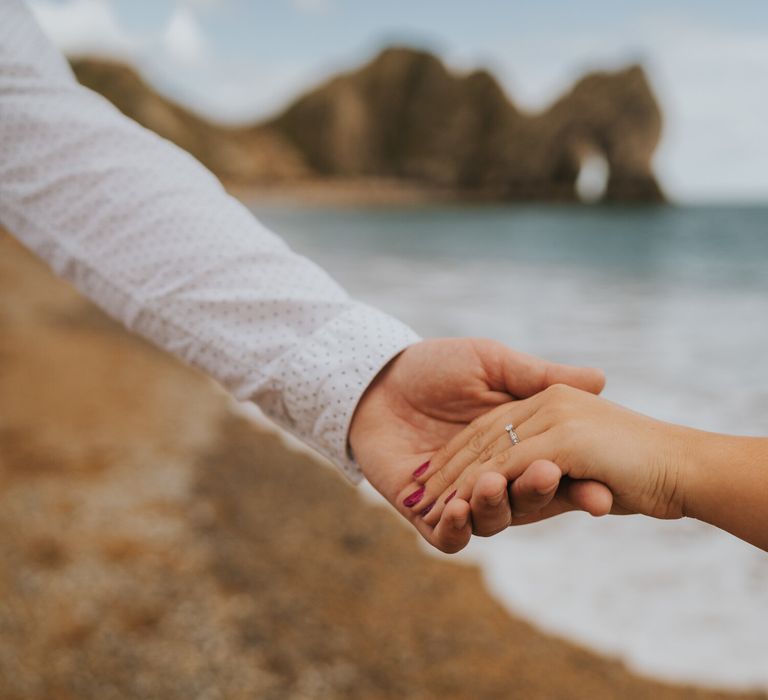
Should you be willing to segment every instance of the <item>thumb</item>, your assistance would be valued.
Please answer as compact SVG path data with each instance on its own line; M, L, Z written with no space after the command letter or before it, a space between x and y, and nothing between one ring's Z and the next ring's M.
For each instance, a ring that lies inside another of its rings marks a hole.
M600 394L605 386L606 380L604 372L599 368L581 367L552 363L547 363L548 367L545 373L545 381L542 390L553 384L563 384L595 394Z
M499 388L518 398L526 398L534 395L554 384L563 384L595 394L599 394L605 386L605 376L603 370L586 367L579 367L551 362L528 354L518 352L503 345L499 345L497 359L498 376L501 380Z

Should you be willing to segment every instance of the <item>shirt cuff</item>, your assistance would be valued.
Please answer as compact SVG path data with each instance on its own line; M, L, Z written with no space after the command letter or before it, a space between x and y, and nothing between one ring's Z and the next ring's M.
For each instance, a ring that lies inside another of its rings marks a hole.
M279 422L291 432L333 462L351 482L357 484L364 478L348 449L348 434L353 414L364 392L384 366L407 347L422 340L412 329L392 317L364 304L355 302L352 306L323 325L293 351L280 359L280 367L276 368L282 380L282 408Z

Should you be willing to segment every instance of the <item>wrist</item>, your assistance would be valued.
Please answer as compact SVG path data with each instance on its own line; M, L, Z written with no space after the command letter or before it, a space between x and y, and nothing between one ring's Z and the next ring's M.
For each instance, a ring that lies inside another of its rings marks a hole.
M351 417L347 438L348 450L353 458L365 476L365 460L360 461L359 457L364 451L364 444L367 438L376 427L376 416L383 414L383 409L387 402L387 380L399 358L404 354L401 352L387 362L375 376L363 392Z
M724 466L732 462L733 441L738 438L699 430L685 429L688 434L683 469L685 476L683 480L684 487L681 491L682 501L682 511L684 516L706 521L713 502L721 497L723 486L721 482L724 475Z
M696 507L699 497L702 474L702 461L705 457L705 446L707 433L695 429L681 428L678 435L678 443L680 447L678 454L679 464L678 463L677 503L682 517L693 517L692 512Z
M643 512L650 516L665 519L675 519L685 516L690 498L690 492L699 476L697 471L699 467L699 446L698 431L685 427L654 420L655 427L648 437L650 441L650 452L645 459L651 467L648 473L650 480L648 484L648 510Z

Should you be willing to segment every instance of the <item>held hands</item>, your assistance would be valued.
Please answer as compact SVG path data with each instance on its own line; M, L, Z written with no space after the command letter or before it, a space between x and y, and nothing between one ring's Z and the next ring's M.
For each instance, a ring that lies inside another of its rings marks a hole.
M443 340L414 344L383 370L361 399L350 430L350 444L368 479L431 544L448 553L465 547L472 533L489 536L513 524L525 524L579 508L595 515L636 513L659 518L693 517L723 529L768 552L768 510L765 506L768 492L768 438L723 435L672 425L643 416L596 397L604 383L601 372L552 364L483 340ZM521 442L514 445L504 427L512 423Z
M685 473L684 467L694 431L647 418L586 392L562 385L555 385L528 399L503 405L478 418L434 455L429 468L403 491L424 486L424 503L435 504L423 518L428 526L439 526L452 502L469 500L475 491L491 480L509 482L514 504L531 492L526 483L532 473L568 476L560 490L570 490L570 498L541 505L534 503L515 511L517 524L536 521L578 507L597 515L637 513L659 518L681 518L684 514ZM512 423L521 443L514 445L504 427ZM611 493L599 492L586 480L595 480L607 485Z
M446 552L456 552L466 545L473 531L484 536L506 528L512 520L506 477L499 472L480 481L474 491L462 482L462 496L446 507L442 501L433 513L424 512L442 491L438 470L447 465L452 452L442 446L449 444L455 452L464 442L462 434L472 421L492 410L505 411L511 400L533 397L553 384L567 384L587 392L599 393L605 384L602 371L559 365L516 352L497 342L479 339L444 339L419 342L405 350L379 374L364 394L353 417L349 433L350 448L367 479L434 546ZM552 465L527 463L516 476L522 475L514 489L515 507L535 511L546 510L591 509L611 498L605 485L585 480L575 489L556 489L562 473ZM460 478L461 470L451 464L451 482ZM419 494L420 487L431 477L430 487ZM467 474L474 486L475 469ZM510 442L502 428L501 435Z

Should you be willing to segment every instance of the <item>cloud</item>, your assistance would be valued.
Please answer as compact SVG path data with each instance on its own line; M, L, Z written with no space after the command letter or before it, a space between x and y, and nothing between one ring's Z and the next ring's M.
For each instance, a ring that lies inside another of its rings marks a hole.
M197 18L188 7L178 4L172 16L162 39L165 52L171 60L183 64L194 64L203 60L207 53L207 44Z
M737 33L713 27L698 28L667 22L664 29L657 29L653 57L654 79L667 117L664 141L657 163L671 189L685 199L727 198L732 199L768 199L768 141L764 137L764 126L768 121L768 93L762 89L768 69L768 45L758 32L742 31Z
M124 58L133 58L140 52L142 42L124 32L117 22L108 3L98 0L72 0L67 3L54 2L50 0L30 0L30 7L37 20L51 40L65 53L72 54L95 53Z
M208 44L195 13L196 7L202 10L211 9L220 4L219 0L185 0L175 3L166 23L147 31L128 31L121 24L110 3L104 0L70 0L66 2L55 2L51 0L30 0L30 7L41 26L57 47L69 55L88 54L105 55L129 61L141 66L160 61L173 66L194 66L199 64L208 56Z
M291 3L295 9L305 14L311 14L315 15L322 14L326 14L335 9L335 4L334 0L291 0Z
M229 0L177 0L178 4L187 6L197 11L212 11L227 5Z

